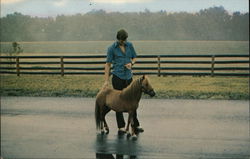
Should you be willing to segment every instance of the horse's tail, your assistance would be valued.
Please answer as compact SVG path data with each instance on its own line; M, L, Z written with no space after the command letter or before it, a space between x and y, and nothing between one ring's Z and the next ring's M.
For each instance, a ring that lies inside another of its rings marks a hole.
M95 107L95 117L96 125L96 129L100 129L101 123L101 117L100 106L96 100Z

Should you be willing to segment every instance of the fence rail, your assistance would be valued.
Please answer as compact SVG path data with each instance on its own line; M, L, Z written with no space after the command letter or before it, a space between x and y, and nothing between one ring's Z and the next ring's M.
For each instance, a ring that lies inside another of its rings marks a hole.
M235 55L229 54L231 55L142 55L138 56L136 64L133 69L135 75L146 74L157 75L159 76L164 75L180 75L203 76L250 76L249 71L249 55ZM98 75L104 74L104 68L105 60L106 56L102 55L87 55L83 56L0 56L0 74L16 74L18 77L22 74L32 74L36 75L47 74L55 74L63 76L66 75L89 75L93 74Z

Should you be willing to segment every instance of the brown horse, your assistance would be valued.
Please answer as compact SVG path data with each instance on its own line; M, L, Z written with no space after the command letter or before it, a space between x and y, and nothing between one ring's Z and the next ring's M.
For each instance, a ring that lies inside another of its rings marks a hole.
M155 93L149 81L148 77L144 76L133 81L128 87L122 90L122 91L109 88L102 88L97 95L96 99L95 112L96 125L97 129L101 129L102 134L104 134L105 130L107 134L109 133L109 129L107 123L105 119L105 115L111 110L113 110L117 112L128 112L129 116L128 117L128 122L126 128L127 133L129 133L129 127L131 123L132 132L131 134L136 137L135 134L133 116L137 108L138 108L142 93L143 92L151 96L151 97L155 95Z

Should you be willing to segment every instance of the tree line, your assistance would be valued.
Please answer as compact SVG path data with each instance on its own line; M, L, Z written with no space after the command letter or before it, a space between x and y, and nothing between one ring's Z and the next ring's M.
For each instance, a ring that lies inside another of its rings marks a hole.
M213 7L201 10L195 13L179 12L173 13L169 13L165 11L151 12L147 9L142 12L125 12L127 13L113 12L109 13L103 10L94 10L85 14L65 15L59 15L55 17L33 17L16 12L0 18L1 22L0 28L1 32L1 41L69 41L92 40L115 40L117 30L123 28L127 30L129 34L129 40L240 40L249 41L249 13L242 13L238 12L230 13L221 6L218 7Z

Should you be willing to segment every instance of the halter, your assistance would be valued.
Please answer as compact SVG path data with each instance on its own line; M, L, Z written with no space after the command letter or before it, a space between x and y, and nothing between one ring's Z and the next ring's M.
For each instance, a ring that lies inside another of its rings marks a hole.
M141 91L147 94L152 95L150 94L155 92L152 90L148 90L142 85L142 81L146 78L145 77L141 77L139 80L139 82L141 86Z

